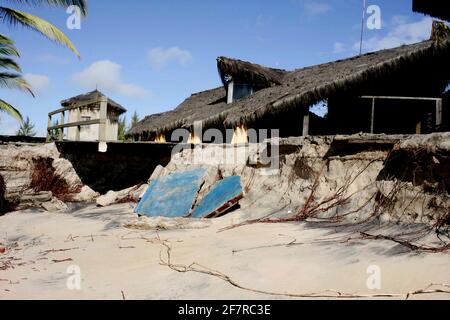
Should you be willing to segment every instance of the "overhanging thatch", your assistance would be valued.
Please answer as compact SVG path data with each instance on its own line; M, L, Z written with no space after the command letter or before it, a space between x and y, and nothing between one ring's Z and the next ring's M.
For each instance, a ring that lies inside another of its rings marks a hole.
M413 0L413 11L415 12L422 13L444 20L450 21L450 12L449 5L448 1L444 0Z
M84 94L79 95L65 100L61 101L61 106L65 107L80 103L93 101L98 100L102 98L107 98L108 100L108 107L115 109L119 114L125 113L127 110L122 106L113 100L109 98L101 92L97 90Z
M154 133L158 134L167 132L179 128L188 128L193 125L195 121L202 121L204 125L218 123L226 118L220 115L233 106L226 104L226 90L222 87L194 94L187 99L178 107L175 110L159 114L152 115L145 118L128 131L127 135L139 135L145 133Z
M423 65L430 69L434 77L449 75L448 59L450 51L450 42L447 38L438 42L429 40L419 43L381 51L347 59L288 72L278 79L280 83L259 91L248 97L237 101L231 104L226 104L226 92L224 88L218 88L193 95L173 111L158 115L148 117L130 130L129 135L138 135L151 132L163 133L181 127L190 128L195 121L202 121L205 127L217 124L231 128L244 123L249 127L262 118L268 115L274 115L309 106L326 99L335 94L351 94L363 87L375 86L391 76L409 70L414 70ZM419 81L428 81L423 79L418 74ZM234 64L230 61L230 68ZM233 66L238 68L237 63Z
M260 65L244 61L222 57L218 57L217 62L218 70L223 84L226 85L230 76L235 83L248 84L252 84L257 87L264 88L281 84L283 78L287 71L283 70L264 67Z

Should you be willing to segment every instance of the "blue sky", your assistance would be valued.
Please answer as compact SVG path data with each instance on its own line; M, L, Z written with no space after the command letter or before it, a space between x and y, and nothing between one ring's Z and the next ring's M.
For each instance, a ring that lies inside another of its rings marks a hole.
M32 31L19 28L13 30L2 25L0 33L13 37L22 55L20 60L25 76L34 87L37 97L33 98L20 91L1 90L1 98L19 107L24 116L30 116L41 136L45 134L48 112L57 109L60 100L93 90L95 86L128 109L128 119L135 110L141 116L173 109L192 93L220 86L220 81L216 67L216 57L223 55L283 69L293 69L353 56L358 53L360 33L362 0L231 0L224 1L208 0L131 0L125 1L89 0L89 17L81 22L81 30L68 30L65 23L69 15L61 8L25 8L30 12L51 21L68 35L82 55L80 61L67 49L48 41ZM377 5L381 8L382 20L382 30L365 30L365 52L420 41L429 37L431 28L431 19L411 12L411 0L368 0L368 5ZM17 122L4 113L0 113L0 134L14 134L18 126Z

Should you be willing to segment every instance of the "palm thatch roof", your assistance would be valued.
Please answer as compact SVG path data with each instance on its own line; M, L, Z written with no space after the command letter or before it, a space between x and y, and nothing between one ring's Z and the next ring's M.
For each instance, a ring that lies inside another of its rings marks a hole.
M444 20L450 21L450 13L448 1L442 0L413 0L413 11L415 12L422 13Z
M282 83L282 79L287 72L288 71L270 68L244 61L223 57L219 57L217 60L217 65L221 79L224 85L227 84L230 78L235 82L248 84L250 83L259 87L269 87L274 85L278 85Z
M393 74L407 70L413 70L420 64L434 63L438 64L448 60L450 52L450 39L437 42L430 40L414 44L367 54L347 59L282 73L274 71L278 84L270 86L232 104L226 104L226 91L223 87L192 95L175 110L146 118L129 131L128 135L137 135L154 132L163 133L175 128L183 127L187 128L192 127L195 121L202 121L205 128L216 124L231 128L244 123L249 126L268 115L274 115L313 105L328 98L333 95L341 93L350 93L363 86L371 86ZM220 58L219 69L223 73L231 73L239 76L241 70L244 77L258 77L258 79L271 79L271 69L262 67L253 69L255 65L236 60ZM440 72L450 75L448 65L438 67Z
M113 100L109 98L108 97L98 90L94 90L94 91L84 94L79 95L65 100L61 101L61 105L64 107L67 107L72 105L81 103L85 102L89 102L98 100L102 98L107 98L108 100L108 107L115 109L119 114L124 114L127 110L122 106Z
M225 119L225 112L233 106L226 104L226 90L222 87L194 94L183 102L181 105L172 111L151 115L146 117L132 128L127 134L130 135L142 134L144 132L160 134L166 132L179 128L188 128L193 125L195 121L202 121L204 125L218 123Z

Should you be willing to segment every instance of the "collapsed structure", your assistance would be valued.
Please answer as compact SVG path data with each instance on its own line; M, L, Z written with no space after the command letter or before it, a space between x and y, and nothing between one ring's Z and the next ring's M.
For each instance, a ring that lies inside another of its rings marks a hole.
M127 111L124 107L97 90L94 91L80 95L61 101L61 108L49 113L48 117L47 140L62 140L66 139L72 141L118 141L119 117ZM59 119L53 122L52 117L59 115Z
M195 137L194 124L201 124L203 129L215 128L221 130L234 129L234 136L225 142L247 143L247 129L280 129L280 137L317 135L351 134L361 132L395 134L427 133L447 130L449 126L448 103L443 105L448 99L447 87L450 79L449 67L450 33L447 27L441 23L434 22L432 39L422 42L367 54L347 59L291 71L270 68L244 61L221 57L216 61L223 86L192 95L173 111L148 116L132 128L127 134L136 140L162 142L170 141L173 131L183 127L191 132L190 143L203 141L202 137ZM322 118L310 112L310 108L321 102L328 104L328 114Z

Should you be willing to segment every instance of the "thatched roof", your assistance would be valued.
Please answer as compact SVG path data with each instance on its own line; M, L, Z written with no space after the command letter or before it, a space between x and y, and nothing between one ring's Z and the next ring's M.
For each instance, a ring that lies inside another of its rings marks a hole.
M239 83L252 84L257 86L266 88L274 85L278 85L282 83L282 79L287 72L288 71L270 68L244 61L222 57L218 57L217 62L218 70L222 81L224 85L227 83L230 76L235 82Z
M240 124L250 125L269 114L283 113L297 108L311 106L337 93L350 93L363 84L372 85L378 80L383 81L383 77L398 72L414 69L418 64L429 63L438 63L444 59L448 60L450 52L450 40L447 39L439 42L434 42L430 40L419 43L381 51L351 58L287 72L279 80L280 84L258 91L250 96L230 104L226 104L226 92L224 88L218 88L193 95L173 111L148 117L130 130L129 135L137 135L146 132L155 132L162 133L178 127L191 127L195 121L203 121L204 128L214 124L220 124L230 128ZM236 61L235 66L249 66L242 62ZM439 72L448 72L448 69L441 68ZM234 65L228 58L228 65ZM259 74L263 74L259 68Z
M202 121L205 125L212 122L219 122L225 119L225 112L234 105L226 105L226 90L222 87L194 94L183 102L179 107L172 111L148 116L141 121L128 132L129 135L141 134L144 132L162 133L179 128L187 128L193 125L194 121Z
M450 21L450 13L448 1L444 0L413 0L413 11L426 14L440 19Z
M125 113L127 110L122 106L113 100L109 98L101 92L97 90L84 94L79 95L65 100L61 101L61 105L64 107L83 102L87 102L95 100L98 100L104 97L108 98L108 105L110 108L117 109L115 110L119 112L119 114Z

